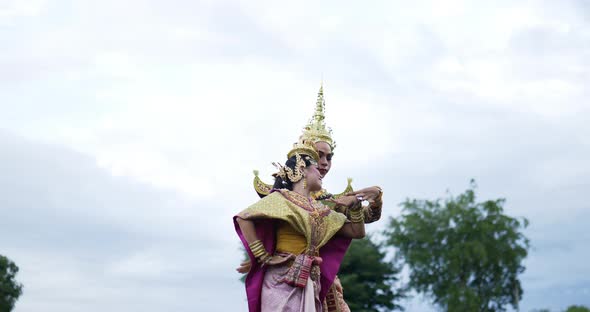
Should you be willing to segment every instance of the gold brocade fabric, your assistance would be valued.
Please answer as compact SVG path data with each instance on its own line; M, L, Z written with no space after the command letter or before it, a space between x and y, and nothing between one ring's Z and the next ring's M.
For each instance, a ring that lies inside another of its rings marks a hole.
M249 220L264 219L278 219L286 222L296 231L304 235L307 248L306 253L310 255L318 255L319 249L327 243L338 231L346 221L346 216L342 214L333 211L321 203L307 198L295 192L286 190L279 190L268 195L238 214L238 217Z
M276 238L276 251L289 253L297 255L303 253L306 249L306 241L305 236L298 232L291 226L285 222L281 222L277 228Z

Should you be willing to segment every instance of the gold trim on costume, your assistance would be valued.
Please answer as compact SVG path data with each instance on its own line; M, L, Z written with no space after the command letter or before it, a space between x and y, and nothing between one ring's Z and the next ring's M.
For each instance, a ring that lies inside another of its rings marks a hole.
M253 180L253 185L254 189L258 195L262 198L270 194L273 188L273 184L268 184L262 181L263 180L259 177L259 173L258 169L253 171L255 176ZM317 192L311 194L314 199L319 200L324 200L330 198L338 198L349 192L353 192L354 190L351 184L352 180L351 178L347 178L347 185L345 189L341 192L337 194L332 194L323 189Z
M273 185L267 184L262 181L259 177L259 173L258 170L254 170L254 175L255 175L253 183L254 188L258 195L262 198L266 196L271 192Z
M318 152L317 152L313 142L304 140L299 140L299 141L293 144L293 148L288 152L287 157L289 159L294 156L299 155L306 155L311 157L317 163L319 160L319 156Z

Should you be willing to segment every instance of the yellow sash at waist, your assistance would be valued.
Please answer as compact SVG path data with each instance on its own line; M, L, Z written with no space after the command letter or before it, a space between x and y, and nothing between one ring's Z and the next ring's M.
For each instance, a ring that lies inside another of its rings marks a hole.
M280 222L276 233L277 239L276 251L281 252L285 252L297 255L303 253L306 249L307 246L305 237L286 222Z

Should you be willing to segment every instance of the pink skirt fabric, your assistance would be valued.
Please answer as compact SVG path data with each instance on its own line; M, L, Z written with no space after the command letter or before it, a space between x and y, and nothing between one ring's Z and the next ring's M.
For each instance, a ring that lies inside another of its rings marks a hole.
M287 265L278 265L274 266L269 266L266 270L263 282L261 296L261 312L322 312L322 304L319 298L320 284L309 277L305 288L299 287L295 287L281 281L281 278L285 275L289 268Z

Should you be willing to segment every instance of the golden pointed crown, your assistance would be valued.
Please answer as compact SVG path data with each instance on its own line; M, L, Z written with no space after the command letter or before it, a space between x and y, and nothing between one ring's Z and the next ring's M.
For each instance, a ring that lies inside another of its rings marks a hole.
M287 157L288 159L294 156L299 155L306 155L312 157L317 163L319 160L319 155L315 148L313 144L313 142L300 138L301 139L297 142L293 144L293 148L288 152Z
M310 156L318 162L319 156L315 147L315 143L322 141L328 143L333 151L336 145L332 137L332 131L325 123L325 102L323 92L323 83L319 90L314 114L308 124L303 128L303 132L297 143L294 144L293 148L288 154L289 158L297 154L302 154ZM260 179L258 170L254 170L255 177L253 183L254 189L261 198L269 194L272 190L272 184L265 183ZM315 198L319 199L332 197L337 198L349 192L353 191L351 184L351 179L348 179L348 184L344 191L338 194L331 194L323 190L313 195Z
M327 127L325 123L325 102L323 92L323 83L319 90L315 109L314 114L308 124L303 128L303 132L300 138L300 141L305 141L309 142L314 143L322 141L328 143L333 151L336 145L335 142L332 138L332 132L331 128Z

